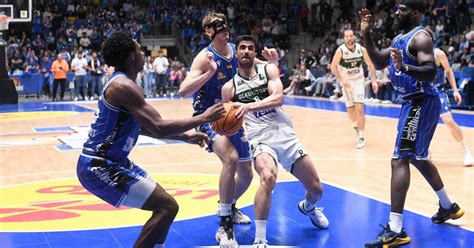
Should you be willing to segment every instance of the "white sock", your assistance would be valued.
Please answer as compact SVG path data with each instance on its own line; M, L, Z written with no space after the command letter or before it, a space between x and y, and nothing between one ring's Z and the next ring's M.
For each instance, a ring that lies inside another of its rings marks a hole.
M459 142L463 150L464 151L468 150L468 148L464 142L464 140L463 140Z
M402 228L403 214L392 212L390 212L389 219L389 225L391 230L397 233L400 233Z
M266 240L266 230L267 220L255 220L256 232L255 237L255 241L262 240Z
M154 248L164 248L164 244L155 244Z
M441 207L444 209L450 209L452 204L451 200L449 198L446 190L444 186L441 190L437 191L436 192L437 195L440 201Z
M220 216L230 216L231 214L231 205L233 204L226 204L220 203L219 206L219 210Z
M364 131L363 130L359 130L358 132L359 136L359 139L364 139Z
M315 203L311 203L305 199L303 203L304 209L306 211L307 211L311 210L315 208Z

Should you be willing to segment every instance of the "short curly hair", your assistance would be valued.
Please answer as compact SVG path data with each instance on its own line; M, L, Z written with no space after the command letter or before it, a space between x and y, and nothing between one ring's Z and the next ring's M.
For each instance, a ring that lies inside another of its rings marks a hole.
M102 53L104 58L105 64L115 67L119 67L119 68L124 66L130 54L136 51L136 46L135 42L131 37L129 33L125 32L114 32L110 37L105 40L102 46Z

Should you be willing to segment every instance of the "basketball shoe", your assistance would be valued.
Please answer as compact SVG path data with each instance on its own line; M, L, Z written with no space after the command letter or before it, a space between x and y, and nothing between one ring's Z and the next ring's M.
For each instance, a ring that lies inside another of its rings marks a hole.
M366 145L365 139L363 138L359 138L358 142L356 146L357 149L361 149L365 147Z
M253 248L267 248L269 247L268 242L267 240L255 240L253 244Z
M249 224L251 223L251 219L246 215L245 215L241 209L237 208L236 208L235 204L232 204L231 212L232 220L234 224ZM219 207L216 211L217 216L220 216Z
M459 207L457 203L453 203L449 209L446 209L442 208L440 202L439 204L440 206L438 212L434 215L431 218L434 223L439 224L443 223L448 220L451 219L457 219L463 216L465 212Z
M306 210L304 207L304 200L298 203L298 210L302 213L308 216L313 224L315 226L321 229L325 229L329 226L329 222L325 215L323 213L323 208L319 208L315 207L314 208L310 210Z
M238 244L236 240L234 235L233 228L230 228L226 230L225 229L223 226L220 226L217 231L215 237L217 241L218 243L219 241L219 247L222 248L238 248Z
M386 226L380 225L384 228L383 229L379 234L377 238L373 241L368 241L370 242L365 243L365 248L387 248L396 247L400 246L405 245L411 242L411 238L407 235L405 230L406 229L402 228L400 233L397 233L391 230L389 224L384 225Z
M463 153L464 155L464 166L468 167L474 164L474 161L472 156L469 150L467 149L465 149Z

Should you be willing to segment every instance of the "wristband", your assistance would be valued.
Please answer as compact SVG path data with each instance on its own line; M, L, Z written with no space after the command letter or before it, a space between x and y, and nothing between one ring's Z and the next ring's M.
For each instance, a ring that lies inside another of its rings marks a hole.
M401 72L406 73L408 72L409 68L407 64L402 64L400 70Z

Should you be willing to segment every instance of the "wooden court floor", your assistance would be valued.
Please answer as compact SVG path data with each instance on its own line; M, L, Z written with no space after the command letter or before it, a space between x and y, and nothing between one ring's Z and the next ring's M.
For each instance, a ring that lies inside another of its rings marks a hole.
M331 111L292 106L283 107L293 119L296 132L312 159L323 182L332 185L389 203L390 167L390 158L393 150L397 119L367 115L366 128L366 139L368 146L361 150L355 149L356 137L344 112ZM0 187L38 181L75 177L76 163L80 150L60 151L53 147L61 143L56 137L68 135L68 132L33 133L32 128L39 127L77 126L89 125L93 119L93 112L83 112L68 116L36 118L25 120L0 120L0 183ZM474 167L463 167L461 150L444 125L439 125L431 146L434 161L438 168L452 200L457 202L466 212L465 216L456 223L472 231L474 227L474 189L473 185ZM171 146L147 146L134 149L131 154L131 159L150 173L193 173L218 174L220 170L219 161L215 156L196 146L187 145ZM422 215L430 216L437 211L437 198L427 183L412 166L411 183L406 203L406 208ZM191 99L149 101L166 118L182 118L192 116ZM465 139L471 149L474 148L474 128L462 127ZM280 168L279 180L294 180L293 176ZM92 109L96 109L96 102L87 103L78 103Z

